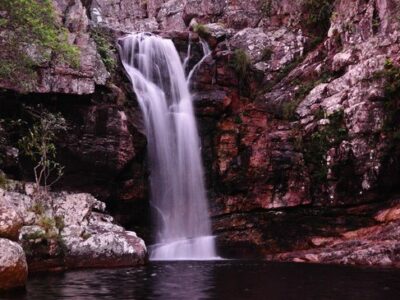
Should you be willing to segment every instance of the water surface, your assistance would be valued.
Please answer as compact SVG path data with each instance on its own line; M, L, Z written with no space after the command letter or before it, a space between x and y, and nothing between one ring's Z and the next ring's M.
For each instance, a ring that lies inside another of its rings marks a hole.
M400 299L400 270L360 268L334 266L276 263L269 263L249 261L213 261L208 262L152 262L146 266L134 269L90 270L72 271L64 273L57 273L36 275L30 278L25 293L14 295L11 299L133 299L191 299L264 299L268 300L279 299L285 300L296 299L310 299L321 300L328 299L351 300L386 299Z

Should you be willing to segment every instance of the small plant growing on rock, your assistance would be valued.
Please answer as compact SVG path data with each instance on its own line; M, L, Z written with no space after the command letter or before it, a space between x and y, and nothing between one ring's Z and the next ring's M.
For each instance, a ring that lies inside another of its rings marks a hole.
M261 11L263 16L266 17L270 17L272 12L272 0L263 0L261 4Z
M326 181L327 177L328 168L326 164L326 154L329 149L333 147L338 147L348 136L348 132L344 122L344 111L340 110L328 116L329 123L315 132L308 138L303 140L303 152L305 161L309 168L313 182L318 185ZM322 117L326 114L322 111L317 114Z
M54 143L57 133L65 131L67 127L65 119L59 114L54 114L42 109L38 111L31 109L27 109L35 120L35 122L31 129L28 131L27 135L20 139L19 144L21 151L35 163L35 165L33 169L37 191L39 191L41 186L44 187L45 192L62 177L64 168L59 163L55 161L56 153L56 148Z
M8 181L4 173L0 170L0 188L4 188L3 189L7 187L8 183Z
M56 223L54 219L46 216L43 216L38 220L37 225L41 226L46 232L52 230L54 228L55 228Z
M61 231L65 228L65 224L64 219L62 216L55 216L54 219L56 228L60 231Z
M31 211L37 215L43 215L45 211L46 210L44 205L42 201L38 201L30 208L30 212Z
M271 48L267 47L263 49L262 54L262 60L264 61L268 61L272 58L273 50Z
M236 49L233 54L233 57L231 61L231 66L235 71L239 79L240 84L243 85L250 69L250 59L246 51L242 49Z
M208 36L210 33L209 29L206 25L199 23L197 23L193 25L193 32L197 33L199 36L204 37Z
M93 28L91 32L91 36L95 42L97 47L97 50L107 70L111 73L116 69L117 63L116 59L115 58L116 54L116 50L114 46L110 41L110 37L108 33L104 30L100 28Z
M68 42L68 32L66 28L62 27L57 18L56 13L51 0L9 0L5 1L0 1L0 31L2 34L0 43L2 47L2 51L0 51L0 79L5 80L10 80L17 82L21 89L26 89L35 80L36 74L36 68L44 61L49 61L51 57L57 57L57 59L69 64L75 68L79 66L79 52L78 48Z
M319 36L323 36L329 29L334 6L334 0L305 0L303 6L304 11L307 12L306 24L308 28L312 31L316 32Z

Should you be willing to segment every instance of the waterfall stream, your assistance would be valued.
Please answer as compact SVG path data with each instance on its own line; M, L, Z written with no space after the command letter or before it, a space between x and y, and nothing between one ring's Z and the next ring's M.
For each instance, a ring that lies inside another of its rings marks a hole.
M130 34L119 40L119 50L123 65L131 81L143 114L148 145L150 169L151 202L157 234L155 245L151 247L150 260L203 260L216 258L214 239L211 234L211 228L204 182L199 140L189 87L189 81L193 72L186 78L182 62L172 41L147 33ZM205 56L210 54L206 51Z

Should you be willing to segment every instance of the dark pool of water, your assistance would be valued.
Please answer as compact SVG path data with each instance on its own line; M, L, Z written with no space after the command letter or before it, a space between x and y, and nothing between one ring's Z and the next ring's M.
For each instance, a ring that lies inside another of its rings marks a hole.
M9 295L6 299L86 299L197 299L264 299L268 300L279 299L285 300L296 299L314 299L318 300L329 299L358 299L362 300L375 299L400 299L400 270L386 269L375 269L302 264L268 263L248 261L217 261L213 262L153 262L144 267L131 269L95 270L86 270L36 275L30 278L25 292Z

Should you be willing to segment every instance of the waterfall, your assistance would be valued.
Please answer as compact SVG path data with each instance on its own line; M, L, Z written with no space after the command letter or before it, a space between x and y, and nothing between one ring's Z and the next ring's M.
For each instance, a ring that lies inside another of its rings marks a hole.
M151 249L150 260L193 260L212 259L216 257L214 239L211 235L211 228L204 182L199 140L189 87L181 60L172 41L147 33L130 34L119 40L119 50L122 63L131 81L143 114L148 145L150 170L151 203L157 231L156 243Z

